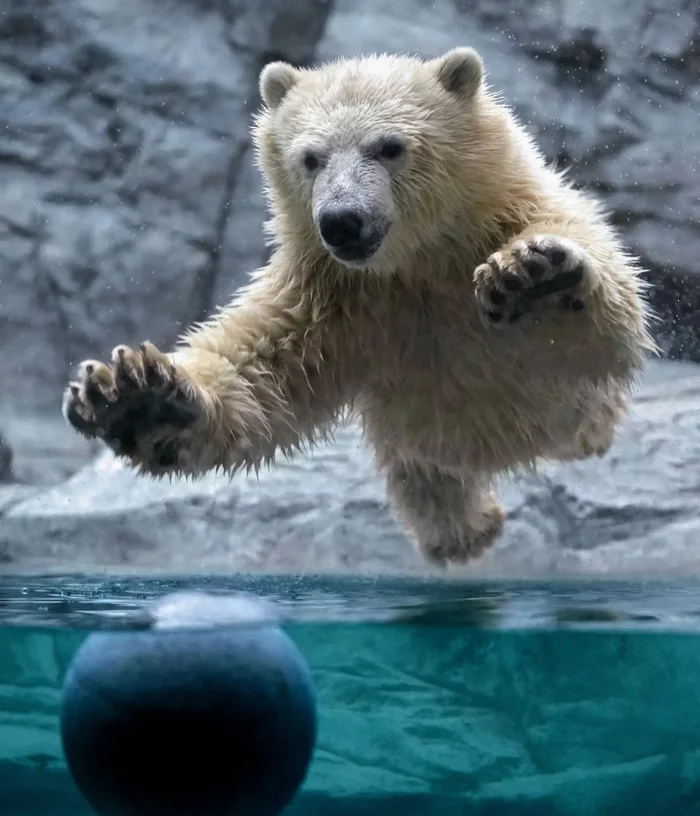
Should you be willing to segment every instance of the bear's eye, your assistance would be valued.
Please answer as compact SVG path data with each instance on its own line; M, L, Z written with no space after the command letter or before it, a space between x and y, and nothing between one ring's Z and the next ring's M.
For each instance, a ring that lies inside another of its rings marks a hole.
M314 172L320 166L320 162L317 156L310 152L306 152L303 158L303 162L305 169L309 172Z
M377 155L380 159L387 160L394 160L399 158L404 153L404 145L397 138L390 138L392 139L387 139L378 145L377 151Z

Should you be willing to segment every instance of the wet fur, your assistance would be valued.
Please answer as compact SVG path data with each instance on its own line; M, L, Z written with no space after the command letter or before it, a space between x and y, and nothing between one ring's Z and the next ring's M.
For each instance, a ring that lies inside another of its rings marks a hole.
M275 247L271 260L225 310L190 330L166 364L154 365L169 388L149 389L146 376L121 376L155 401L129 431L135 442L127 452L109 436L121 405L114 369L130 359L138 371L149 371L158 349L131 350L77 381L67 393L63 413L84 434L100 436L145 473L199 475L210 469L255 469L331 433L337 422L356 415L387 479L392 504L430 561L465 561L481 553L501 532L504 516L489 486L492 475L534 465L539 458L579 458L607 451L625 408L625 395L654 345L647 329L648 318L639 273L593 199L570 188L562 176L551 170L509 111L479 80L467 87L458 75L440 75L441 64L403 57L384 56L335 62L314 70L279 72L267 89L272 102L257 117L254 134L272 213L269 231ZM361 270L347 268L328 255L316 235L310 195L303 195L288 157L298 133L334 128L346 135L345 123L371 130L388 126L407 136L412 146L411 165L393 186L398 219L378 257ZM576 283L541 299L519 322L492 323L487 301L511 271L525 287L534 285L522 263L522 247L542 240L563 239L569 272L577 268ZM101 415L88 397L86 382L103 377ZM173 403L180 404L185 427L173 415Z

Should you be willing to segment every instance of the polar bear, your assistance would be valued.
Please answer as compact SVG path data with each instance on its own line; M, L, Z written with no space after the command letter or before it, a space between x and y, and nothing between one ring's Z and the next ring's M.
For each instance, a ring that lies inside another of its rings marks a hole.
M136 349L117 345L110 364L86 360L64 393L63 416L83 436L98 437L143 474L197 476L211 469L254 470L330 434L339 421L356 416L386 478L390 503L430 563L465 563L482 553L501 533L505 516L491 486L496 475L533 467L542 459L568 460L606 452L626 408L626 396L655 345L649 331L650 315L638 264L622 247L596 200L572 187L546 163L531 138L485 82L481 57L466 46L432 59L386 54L344 59L304 70L282 62L269 63L259 76L263 106L254 123L254 140L271 211L272 257L226 309L186 333L173 351L166 354L147 341Z

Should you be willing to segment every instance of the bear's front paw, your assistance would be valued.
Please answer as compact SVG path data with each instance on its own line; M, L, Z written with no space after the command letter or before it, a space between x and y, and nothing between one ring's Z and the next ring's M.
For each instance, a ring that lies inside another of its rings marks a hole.
M587 253L572 241L555 235L536 235L530 242L517 241L508 252L497 252L490 256L487 262L476 268L474 275L477 296L486 320L491 323L514 322L526 314L534 312L543 304L557 301L562 308L576 312L584 309L592 275L592 262Z
M195 422L202 413L196 390L181 370L152 344L145 342L135 351L126 346L117 346L112 352L112 366L91 359L80 364L77 380L69 384L63 399L63 416L73 428L88 438L100 438L117 454L131 459L134 464L155 475L179 470L182 466L181 457Z

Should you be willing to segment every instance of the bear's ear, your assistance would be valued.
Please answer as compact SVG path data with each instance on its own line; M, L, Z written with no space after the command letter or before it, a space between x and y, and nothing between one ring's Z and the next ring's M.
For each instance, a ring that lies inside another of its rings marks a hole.
M298 72L291 64L280 61L267 64L261 72L259 80L259 91L264 102L270 109L276 109L281 103L285 96L298 81Z
M480 57L474 49L466 47L459 47L451 50L435 61L438 80L447 91L470 99L482 85L484 72L483 63Z

